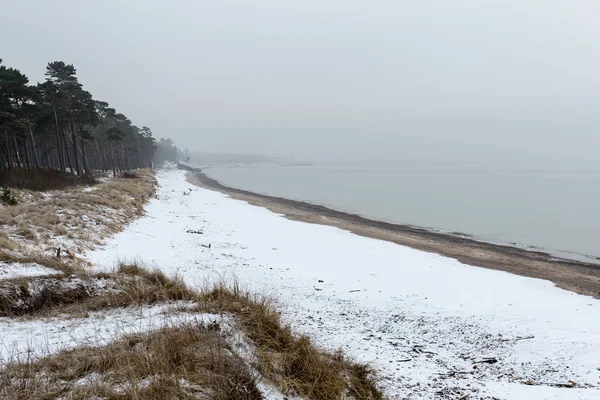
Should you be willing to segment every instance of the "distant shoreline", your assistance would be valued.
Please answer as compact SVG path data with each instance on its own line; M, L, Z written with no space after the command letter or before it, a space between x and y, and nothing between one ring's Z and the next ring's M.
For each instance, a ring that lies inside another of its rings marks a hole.
M424 251L438 254L456 259L464 264L503 271L523 276L549 280L561 288L600 299L600 264L557 257L544 252L497 244L482 242L465 236L428 230L423 228L374 220L350 213L335 210L305 202L254 193L249 191L228 187L209 177L198 169L184 165L178 166L188 171L188 180L195 185L227 194L234 198L246 201L251 204L264 207L274 212L283 214L289 219L337 227L364 236L389 241Z

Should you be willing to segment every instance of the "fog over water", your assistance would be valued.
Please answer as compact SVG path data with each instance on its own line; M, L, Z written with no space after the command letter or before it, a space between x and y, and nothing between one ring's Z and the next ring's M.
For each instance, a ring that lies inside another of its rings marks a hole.
M76 65L81 82L94 94L128 115L134 123L149 126L159 136L172 137L179 146L194 150L260 153L311 161L412 162L521 162L598 165L597 150L600 146L600 23L600 3L592 0L567 1L549 0L482 0L365 1L343 0L284 2L276 0L237 1L155 0L63 1L28 0L2 3L0 59L26 73L33 82L43 80L44 64L58 59Z
M26 0L1 2L0 59L28 75L32 82L43 81L46 62L61 60L75 65L80 80L91 93L127 115L134 124L149 126L158 137L171 137L179 147L197 151L262 154L319 163L306 169L223 170L214 173L226 182L260 191L322 202L381 218L472 233L492 238L595 254L595 230L598 225L600 150L600 2L593 0L436 0L408 1L308 0L297 2L274 0L188 0L164 1L151 0L62 1ZM347 163L345 167L322 167L322 163ZM406 172L404 164L418 165L416 171ZM388 163L386 168L372 167L373 163ZM468 164L467 172L454 171Z
M486 241L537 248L570 258L596 261L600 254L597 231L600 224L600 188L600 171L574 169L561 171L546 167L461 164L354 164L340 163L305 166L220 167L205 169L208 175L227 185L265 194L310 202L380 220L437 229L448 232L465 233Z

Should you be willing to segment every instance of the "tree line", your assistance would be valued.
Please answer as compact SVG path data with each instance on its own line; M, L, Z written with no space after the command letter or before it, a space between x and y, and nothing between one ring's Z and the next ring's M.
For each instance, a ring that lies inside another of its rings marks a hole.
M81 176L90 175L92 170L112 171L114 176L123 171L138 168L152 168L155 156L159 153L161 160L177 161L177 149L170 139L162 139L157 143L150 128L135 126L124 114L119 113L106 102L94 99L78 80L75 66L60 61L50 62L46 67L45 82L30 85L28 77L17 69L4 66L0 59L0 168L10 172L15 170L47 168Z

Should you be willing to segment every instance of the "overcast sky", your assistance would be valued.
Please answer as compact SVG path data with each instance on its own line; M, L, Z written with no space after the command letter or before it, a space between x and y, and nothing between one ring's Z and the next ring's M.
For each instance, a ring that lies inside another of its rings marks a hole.
M138 125L148 125L159 137L172 137L180 147L206 151L251 152L309 160L361 161L524 162L599 163L600 123L600 3L596 0L443 0L393 1L315 0L289 1L280 0L94 1L0 0L0 56L6 65L20 69L34 82L43 80L46 62L60 60L76 65L81 83L98 99L108 102Z

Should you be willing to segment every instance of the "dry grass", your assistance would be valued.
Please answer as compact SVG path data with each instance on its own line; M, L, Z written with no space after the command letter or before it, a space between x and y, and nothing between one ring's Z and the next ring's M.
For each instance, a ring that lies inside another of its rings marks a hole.
M0 398L7 400L27 399L40 400L60 398L74 400L79 399L146 400L181 399L247 400L261 400L262 396L256 385L256 380L243 360L235 354L218 332L218 327L189 325L175 328L166 328L149 334L128 336L108 346L100 348L81 348L61 353L38 361L12 365L0 372Z
M30 241L36 241L37 239L37 235L28 227L21 225L14 231L14 235L15 234L24 238Z
M309 399L320 400L337 400L342 398L369 399L382 399L382 395L374 383L373 372L367 365L347 361L340 350L333 354L319 350L313 345L308 337L302 336L298 337L292 333L290 326L282 323L280 315L268 300L254 297L240 290L238 286L218 285L210 290L204 290L201 296L202 301L201 306L213 312L224 312L233 314L250 340L256 347L262 374L274 382L283 393L303 396Z
M151 271L136 265L122 265L113 273L93 274L85 272L87 263L74 254L95 245L104 237L120 231L131 220L143 214L143 205L154 195L156 182L150 170L140 170L94 186L91 190L77 186L55 192L42 193L23 189L14 191L20 203L10 207L0 207L0 261L38 264L57 270L57 275L0 281L0 316L30 318L59 315L85 317L89 312L115 308L137 306L173 301L190 301L196 303L195 311L227 314L232 317L256 352L256 366L241 358L229 346L219 330L198 326L171 327L143 335L130 336L102 348L80 348L35 361L28 361L0 367L0 398L5 399L159 399L261 399L252 371L258 371L284 393L313 400L362 399L382 399L376 387L372 371L368 366L345 359L341 351L333 353L320 350L306 337L296 336L267 299L252 296L236 286L217 285L198 292L188 288L180 277L170 278L157 270ZM61 257L56 256L57 247L61 247ZM45 252L31 250L40 248L41 241Z
M15 252L8 252L0 250L0 261L11 263L35 263L55 270L67 274L71 274L83 271L84 262L78 259L75 259L76 262L64 262L64 258L58 258L54 256L50 256L40 253L30 253L26 255L15 254Z
M30 314L39 313L57 306L65 304L72 304L93 296L96 288L92 285L87 285L85 281L75 277L60 275L49 276L30 278L21 278L17 279L0 281L0 317L15 316Z
M279 314L269 301L255 297L240 290L238 286L217 285L198 292L191 290L178 278L169 278L159 271L151 271L136 265L122 265L112 274L85 274L17 279L0 284L0 316L81 315L90 311L178 300L197 302L195 309L185 308L185 312L208 312L228 315L244 333L249 343L255 348L258 371L284 393L314 400L363 399L383 399L375 384L373 372L368 366L347 360L341 352L329 353L316 348L307 337L294 335L290 327L282 322ZM11 365L0 373L0 398L15 399L21 398L44 399L59 395L69 399L82 399L97 396L104 399L159 399L170 398L193 399L261 399L251 375L250 361L240 359L221 336L204 328L187 326L164 329L150 334L128 338L103 348L81 348L37 361ZM99 378L81 384L80 380L94 374ZM93 284L101 279L102 285Z
M3 250L16 250L18 246L15 242L11 240L5 232L0 232L0 251Z
M104 296L92 297L87 301L76 305L76 310L83 308L87 311L93 311L110 308L145 305L169 301L194 301L198 299L198 295L193 290L189 289L180 277L169 278L158 270L150 271L135 265L120 266L118 272L111 275L117 284L116 291ZM67 308L66 312L73 312Z
M21 249L38 247L41 238L47 249L48 253L55 252L58 247L73 252L81 252L95 247L98 243L98 239L108 236L120 231L127 224L144 213L144 204L154 195L156 182L151 170L137 170L126 178L111 178L107 182L96 184L92 187L83 187L90 182L79 180L73 184L66 185L59 190L49 191L43 193L26 189L12 189L18 200L18 205L0 207L0 228L5 234L5 238L0 237L0 248L16 250L16 246L10 246L11 241L21 245Z
M61 314L84 315L91 311L115 308L146 305L162 302L186 300L193 301L198 299L198 295L187 287L180 278L167 278L161 271L150 271L135 265L123 265L114 273L89 274L82 272L74 274L22 278L0 281L0 317L26 316L35 317Z

